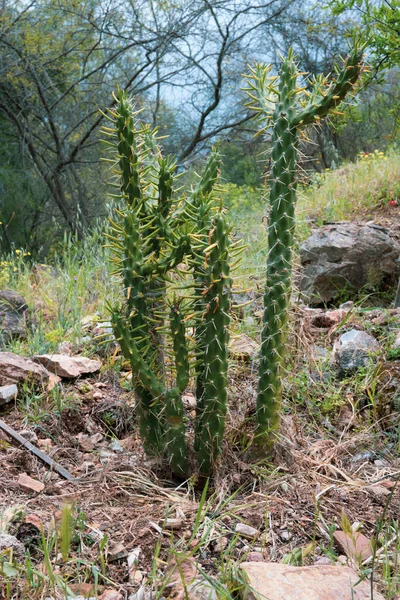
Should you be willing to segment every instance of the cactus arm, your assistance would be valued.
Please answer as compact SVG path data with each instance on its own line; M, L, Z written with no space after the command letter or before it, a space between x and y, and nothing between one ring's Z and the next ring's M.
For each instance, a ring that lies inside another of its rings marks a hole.
M336 80L328 86L325 90L321 89L318 79L315 81L311 95L313 101L308 103L306 107L298 112L292 122L293 127L302 126L314 122L317 118L321 119L327 116L328 112L340 104L352 89L359 77L361 70L361 64L364 47L356 45L345 61L342 69L337 76Z
M129 328L126 322L119 312L114 308L111 313L111 318L116 338L120 345L124 355L130 362L132 367L133 373L139 377L139 381L135 387L138 402L137 409L139 428L139 432L144 444L145 450L151 454L160 453L162 447L161 442L162 434L160 425L159 412L154 405L154 397L159 397L163 394L164 390L158 383L155 375L143 359L139 350L129 335Z
M270 178L270 215L268 231L268 244L269 250L266 277L267 281L264 298L264 307L257 403L257 422L256 435L275 430L279 423L279 410L281 399L281 362L286 333L286 326L291 285L292 252L294 228L294 210L296 194L297 132L291 125L295 107L295 97L296 81L293 61L287 61L282 64L282 71L280 80L279 95L274 117L272 164Z
M210 237L210 243L211 249L206 259L207 265L208 287L204 291L206 310L203 316L204 326L202 333L204 337L204 353L203 358L204 370L202 374L203 395L201 406L201 410L195 430L198 465L201 475L209 475L220 453L225 426L225 419L227 407L227 386L229 327L230 291L229 260L229 230L224 214L218 213L215 218Z
M320 77L315 80L310 92L297 87L296 81L299 75L292 50L282 62L280 77L269 77L270 67L259 65L252 69L247 90L252 107L256 110L263 123L263 130L272 128L272 150L271 171L269 179L270 189L270 210L268 230L268 251L260 357L256 415L257 423L255 441L261 447L269 447L279 424L282 395L282 370L284 357L291 288L292 252L295 224L296 180L298 137L299 128L325 116L343 100L356 81L361 71L360 61L363 49L356 44L335 81L329 84L326 78Z

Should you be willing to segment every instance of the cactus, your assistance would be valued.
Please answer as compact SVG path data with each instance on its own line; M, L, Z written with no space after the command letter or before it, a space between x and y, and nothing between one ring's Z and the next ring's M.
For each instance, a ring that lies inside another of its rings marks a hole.
M123 354L132 367L134 389L136 394L139 431L147 454L166 454L174 473L184 477L190 472L182 397L193 374L196 379L197 406L195 424L195 444L201 474L209 475L219 455L224 430L227 395L227 355L231 281L229 275L230 229L214 191L218 182L220 161L217 149L213 149L198 184L177 198L174 189L176 165L171 158L162 156L157 143L157 131L139 123L131 102L120 90L115 97L115 107L106 115L113 125L103 129L112 155L110 159L114 166L117 205L116 214L109 237L116 269L123 281L124 299L119 305L110 306L112 325ZM178 267L183 262L187 266L182 276ZM189 327L194 329L194 335L189 337L186 332Z
M246 91L250 98L250 104L262 122L262 131L272 131L271 169L269 179L270 190L269 194L270 208L268 231L268 253L266 273L266 281L257 402L257 423L255 441L260 448L270 445L273 439L273 433L278 429L282 394L282 368L285 352L285 342L291 289L292 253L295 225L295 212L299 131L301 127L316 122L334 110L352 89L360 74L363 48L356 43L341 70L337 69L336 78L332 81L322 75L309 81L302 87L298 87L297 80L301 75L298 71L293 52L289 51L288 58L282 59L279 77L270 77L271 66L258 64L251 70Z

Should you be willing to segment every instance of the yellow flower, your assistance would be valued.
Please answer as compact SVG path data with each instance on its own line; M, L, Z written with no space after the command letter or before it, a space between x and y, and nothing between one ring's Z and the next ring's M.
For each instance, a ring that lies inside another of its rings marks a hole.
M20 254L21 252L21 250L17 249L15 251L16 254Z

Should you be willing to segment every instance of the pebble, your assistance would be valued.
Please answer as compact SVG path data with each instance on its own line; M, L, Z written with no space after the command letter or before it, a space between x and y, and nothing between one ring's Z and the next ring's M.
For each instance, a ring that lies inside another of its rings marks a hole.
M227 548L228 544L228 538L227 538L223 536L219 538L218 538L215 543L214 549L216 552L220 552L224 551Z
M288 530L287 532L286 530L279 533L279 538L280 536L281 541L286 542L290 541L292 539L292 535Z
M258 538L260 534L260 532L256 529L244 523L237 523L236 527L235 528L235 532L245 537L253 539L254 538Z

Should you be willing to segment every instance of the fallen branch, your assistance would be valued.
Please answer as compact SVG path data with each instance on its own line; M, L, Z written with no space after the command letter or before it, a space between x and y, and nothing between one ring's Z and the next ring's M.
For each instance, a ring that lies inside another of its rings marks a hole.
M46 454L40 450L27 440L11 427L4 422L0 420L0 429L2 430L9 436L18 442L24 447L57 472L64 478L71 481L75 480L75 477L71 474L58 463Z

